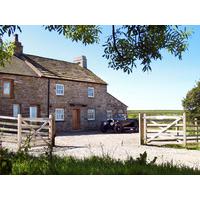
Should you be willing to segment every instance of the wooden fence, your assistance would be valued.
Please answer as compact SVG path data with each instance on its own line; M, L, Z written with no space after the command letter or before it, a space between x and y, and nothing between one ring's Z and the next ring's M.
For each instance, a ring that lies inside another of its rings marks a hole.
M186 124L186 116L184 112L183 115L177 116L148 116L144 113L140 113L139 116L139 125L140 139L140 143L141 145L146 144L159 144L163 143L170 144L175 142L176 143L182 143L185 147L188 142L199 142L200 134L199 136L200 124L198 120L196 120L193 122L187 122Z
M49 118L25 118L20 115L19 113L18 117L16 117L0 116L0 141L3 142L9 142L16 143L18 144L18 148L21 148L23 144L29 140L31 144L31 146L48 145L55 145L55 121L54 116L53 114L49 115Z

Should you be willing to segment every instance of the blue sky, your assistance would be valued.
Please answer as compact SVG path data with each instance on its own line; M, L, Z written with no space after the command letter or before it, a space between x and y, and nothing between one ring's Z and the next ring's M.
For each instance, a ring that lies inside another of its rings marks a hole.
M188 90L191 89L200 78L200 59L199 55L200 49L200 26L189 26L194 32L189 41L189 50L183 54L183 58L181 61L163 51L163 60L161 61L152 62L152 71L145 73L141 72L142 67L133 70L133 73L129 75L124 73L121 71L115 71L112 69L108 68L108 63L106 59L102 57L104 48L102 46L106 40L107 36L112 32L110 26L102 26L102 33L99 44L85 46L80 43L76 43L66 39L62 36L52 32L45 31L42 26L22 26L22 32L19 36L19 40L23 43L25 53L33 54L42 56L69 61L73 61L73 58L80 55L86 55L88 62L88 68L99 76L108 83L108 92L115 96L128 105L128 109L182 109L181 101L185 96Z

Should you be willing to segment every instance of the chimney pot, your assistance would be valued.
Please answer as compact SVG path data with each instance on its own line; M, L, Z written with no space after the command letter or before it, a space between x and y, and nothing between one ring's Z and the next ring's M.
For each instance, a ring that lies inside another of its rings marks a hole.
M87 69L87 60L86 56L83 55L75 58L74 59L74 63L76 63L80 65L82 67Z
M22 42L19 42L18 38L18 34L13 35L15 36L14 45L15 45L14 54L14 55L18 56L22 54L23 52L23 47L21 43Z
M18 34L13 35L15 36L15 42L18 42Z

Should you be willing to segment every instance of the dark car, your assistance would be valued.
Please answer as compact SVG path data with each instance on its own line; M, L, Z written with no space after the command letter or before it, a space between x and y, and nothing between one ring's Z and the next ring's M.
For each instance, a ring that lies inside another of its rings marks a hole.
M100 129L102 132L113 131L117 133L126 132L126 131L131 132L138 132L139 130L139 123L137 119L128 119L124 116L126 115L118 115L111 119L110 119L101 123L101 125Z

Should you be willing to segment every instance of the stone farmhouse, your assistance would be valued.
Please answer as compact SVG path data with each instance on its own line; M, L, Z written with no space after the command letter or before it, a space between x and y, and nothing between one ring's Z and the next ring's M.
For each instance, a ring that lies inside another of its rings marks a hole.
M87 130L99 128L101 121L106 120L116 114L127 114L127 106L107 92L107 83L100 78L88 69L86 57L82 56L76 58L73 63L64 61L27 54L23 53L23 47L18 39L18 35L15 35L15 49L14 54L10 62L7 63L5 67L0 67L0 115L11 116L16 116L20 113L25 117L29 117L33 118L40 117L48 117L50 113L55 113L56 129L57 133L62 132L76 130Z

